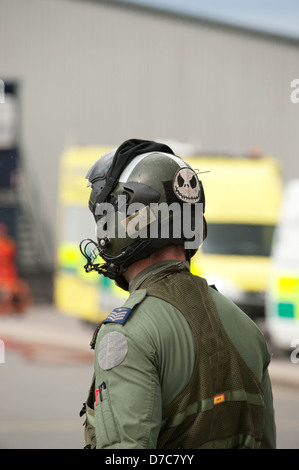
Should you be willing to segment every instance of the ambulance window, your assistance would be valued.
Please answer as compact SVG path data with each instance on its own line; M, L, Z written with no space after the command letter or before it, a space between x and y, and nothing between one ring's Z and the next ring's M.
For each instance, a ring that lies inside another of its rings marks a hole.
M202 246L202 251L209 254L228 255L255 256L270 256L273 234L274 230L274 226L270 225L233 224L232 224L208 224L208 235Z

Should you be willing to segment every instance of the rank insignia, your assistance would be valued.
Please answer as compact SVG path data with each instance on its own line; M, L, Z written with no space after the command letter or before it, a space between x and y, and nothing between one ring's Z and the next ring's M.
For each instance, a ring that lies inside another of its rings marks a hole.
M103 322L104 324L107 323L112 323L125 324L126 321L132 310L131 308L127 307L120 307L114 309Z

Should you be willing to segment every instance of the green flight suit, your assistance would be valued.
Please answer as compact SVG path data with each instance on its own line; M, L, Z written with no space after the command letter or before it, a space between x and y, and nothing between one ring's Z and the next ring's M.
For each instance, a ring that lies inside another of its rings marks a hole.
M97 334L95 350L95 385L92 389L87 408L87 441L92 447L107 449L156 449L162 422L162 411L184 390L192 375L196 357L196 346L193 333L187 321L180 311L168 302L146 294L146 290L142 285L150 286L152 278L167 269L179 267L189 271L189 263L172 261L158 263L144 270L129 284L130 296L121 309L116 309L109 315ZM264 429L260 448L275 448L276 441L272 391L268 371L270 356L263 335L254 323L236 306L213 288L208 288L225 331L244 360L260 383L264 391Z

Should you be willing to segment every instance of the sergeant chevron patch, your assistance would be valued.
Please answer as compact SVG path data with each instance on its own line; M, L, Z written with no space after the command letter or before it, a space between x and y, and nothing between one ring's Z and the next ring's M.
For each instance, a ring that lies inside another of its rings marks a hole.
M120 307L114 309L103 322L103 324L113 322L111 323L125 324L126 321L132 310L132 308L126 307Z

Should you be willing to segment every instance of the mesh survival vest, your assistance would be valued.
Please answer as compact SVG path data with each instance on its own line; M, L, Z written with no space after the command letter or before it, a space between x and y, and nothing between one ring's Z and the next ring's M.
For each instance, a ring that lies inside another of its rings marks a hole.
M205 280L186 271L166 274L160 275L158 283L151 279L151 285L145 286L148 294L162 299L173 305L184 315L193 331L196 341L196 360L193 374L185 390L168 406L163 411L162 418L163 420L157 448L258 448L262 439L264 412L263 389L253 373L234 346L224 329L213 301L208 290L208 285Z

